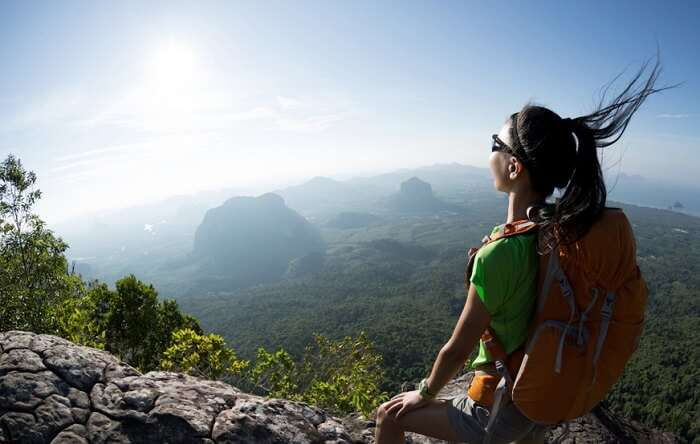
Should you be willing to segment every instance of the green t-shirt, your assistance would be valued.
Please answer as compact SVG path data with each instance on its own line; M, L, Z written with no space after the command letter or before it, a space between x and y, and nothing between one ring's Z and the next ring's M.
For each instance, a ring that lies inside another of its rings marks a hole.
M536 251L536 233L526 234L500 239L481 248L476 255L470 281L476 287L476 291L491 317L490 327L504 348L506 353L511 353L526 341L529 323L536 300L538 257ZM483 345L480 341L479 354L470 366L475 367L492 361ZM495 226L491 234L497 233L503 226Z

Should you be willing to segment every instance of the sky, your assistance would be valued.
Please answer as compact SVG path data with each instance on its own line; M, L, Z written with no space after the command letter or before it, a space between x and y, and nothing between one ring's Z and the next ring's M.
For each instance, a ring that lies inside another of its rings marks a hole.
M178 195L231 187L253 194L320 175L341 179L398 169L452 162L487 167L491 134L497 133L505 118L530 100L549 107L566 118L591 112L599 100L601 88L622 72L620 86L660 48L663 70L659 85L683 84L647 99L618 144L605 153L604 168L680 184L698 185L700 136L694 130L700 122L700 58L696 57L700 34L700 2L453 1L263 1L208 2L6 1L0 5L0 159L14 153L37 177L43 196L37 211L51 224L103 209L125 207Z

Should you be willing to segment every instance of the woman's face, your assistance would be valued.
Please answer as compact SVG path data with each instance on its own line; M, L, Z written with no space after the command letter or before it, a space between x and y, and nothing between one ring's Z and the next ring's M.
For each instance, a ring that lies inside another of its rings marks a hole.
M499 151L491 152L489 163L492 176L494 180L494 186L497 190L505 192L510 192L512 187L513 178L512 176L515 172L519 173L522 167L514 156L507 152ZM512 141L510 129L511 123L509 119L502 127L498 135L499 139L503 141L507 146L512 146Z

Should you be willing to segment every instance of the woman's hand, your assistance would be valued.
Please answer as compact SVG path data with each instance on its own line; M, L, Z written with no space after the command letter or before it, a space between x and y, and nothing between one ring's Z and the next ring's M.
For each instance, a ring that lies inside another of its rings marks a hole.
M386 409L387 414L393 416L395 412L395 419L398 420L407 412L423 407L428 401L422 398L419 391L415 390L415 391L404 392L397 395L392 398L386 404L385 411Z

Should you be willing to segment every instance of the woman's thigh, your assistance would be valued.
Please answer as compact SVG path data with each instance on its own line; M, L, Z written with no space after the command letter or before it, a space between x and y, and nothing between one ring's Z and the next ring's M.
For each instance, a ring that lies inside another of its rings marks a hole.
M403 414L401 418L397 421L394 414L387 414L382 419L383 426L397 426L403 430L428 436L448 441L457 442L461 440L453 429L448 415L449 401L443 400L432 400L422 407ZM385 424L386 420L392 424Z

